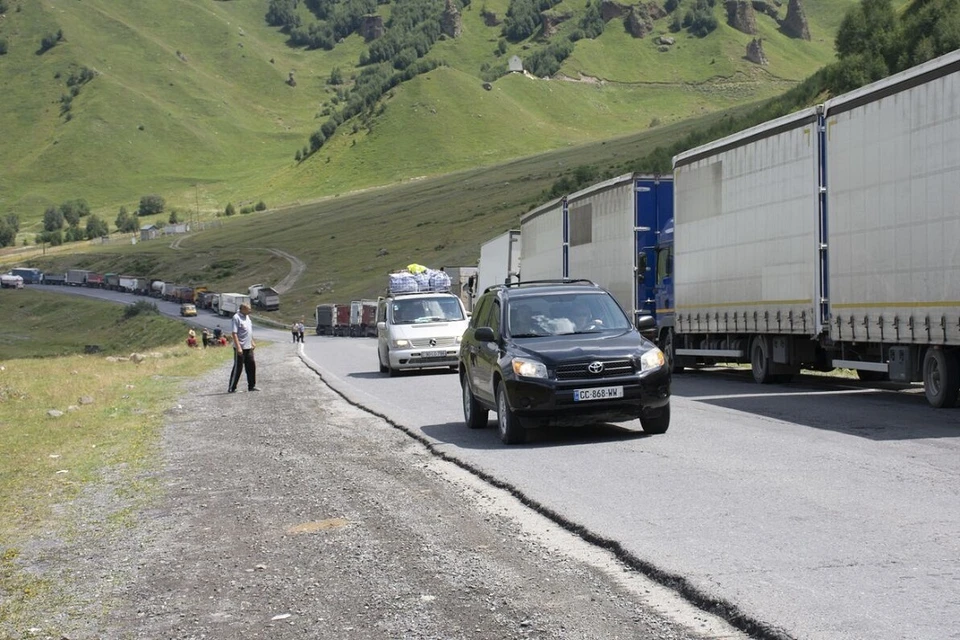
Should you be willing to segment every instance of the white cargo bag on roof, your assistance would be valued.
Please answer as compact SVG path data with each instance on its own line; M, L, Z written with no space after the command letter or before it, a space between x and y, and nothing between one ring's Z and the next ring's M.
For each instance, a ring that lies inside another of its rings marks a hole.
M412 273L402 271L388 274L388 291L393 294L400 293L414 293L419 291L419 287L417 282Z

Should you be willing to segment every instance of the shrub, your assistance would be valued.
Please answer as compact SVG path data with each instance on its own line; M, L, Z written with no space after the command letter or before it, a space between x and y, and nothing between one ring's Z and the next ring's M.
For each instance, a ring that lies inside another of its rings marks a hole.
M16 231L11 227L4 220L0 220L0 247L12 246L15 242L16 236Z
M256 204L255 209L257 211L263 211L267 209L266 203L262 200Z
M141 197L138 212L139 216L151 215L163 212L165 205L165 199L161 196L153 194L155 195L146 195Z
M40 46L38 53L42 54L51 49L55 46L59 40L56 34L47 34L41 39Z
M62 229L64 222L64 218L60 210L55 207L48 207L44 214L43 223L45 231L50 232Z
M87 219L86 228L86 234L88 238L96 238L106 236L109 234L109 229L106 221L101 220L97 215L93 214Z
M245 206L241 207L240 212L242 214L249 214L254 212L254 208L255 207L247 205L249 206Z
M224 212L226 216L232 216L236 214L236 210L233 204L232 203L228 203L226 207Z
M159 315L159 310L156 304L145 300L140 300L127 306L124 310L123 315L124 319L129 319L139 315Z
M0 55L5 55L8 51L8 45L6 40L2 38L0 38Z

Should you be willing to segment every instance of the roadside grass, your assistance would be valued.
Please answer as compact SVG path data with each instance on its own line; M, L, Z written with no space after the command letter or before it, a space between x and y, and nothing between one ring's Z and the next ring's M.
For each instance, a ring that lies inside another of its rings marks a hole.
M98 527L98 536L131 524L133 511L157 491L148 473L158 466L157 450L164 413L183 390L184 382L224 362L231 355L228 349L191 349L182 344L171 347L167 332L148 328L150 338L127 350L147 352L139 364L131 360L109 361L104 354L43 358L22 357L0 361L0 511L5 515L0 521L0 637L22 637L29 627L47 628L53 611L65 611L73 597L69 582L51 578L52 572L35 570L38 554L57 546L68 545L79 529L91 524L75 520L74 501L89 491L105 492L108 516ZM57 309L38 305L32 309L55 315L65 346L70 335L80 351L89 336L82 330L70 329L74 323L92 321L86 314L90 304L100 307L101 317L112 319L124 310L113 303L80 301L57 295ZM8 324L10 301L5 295L0 303L3 326ZM46 336L25 332L32 344L39 344ZM178 343L184 331L180 322L165 320L176 328ZM58 418L47 414L53 409L63 413Z
M183 324L157 314L141 313L129 318L124 317L125 307L76 296L67 296L28 289L19 290L5 289L0 291L0 351L4 359L37 358L82 354L87 345L97 345L104 355L126 354L159 345L173 345L186 340L186 329Z

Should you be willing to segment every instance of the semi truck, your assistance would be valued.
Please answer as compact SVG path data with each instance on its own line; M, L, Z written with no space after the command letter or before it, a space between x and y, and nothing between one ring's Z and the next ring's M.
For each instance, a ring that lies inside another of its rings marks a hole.
M266 311L274 311L280 309L280 295L276 290L270 287L264 287L262 286L258 288L256 296L251 297L254 305Z
M331 303L326 303L317 306L315 314L317 335L330 335L335 336L348 335L350 328L350 305Z
M22 276L11 273L8 273L0 275L0 288L5 288L22 289L24 286L24 280Z
M376 319L377 307L377 300L356 300L351 302L350 307L350 327L349 334L353 337L376 337L377 333Z
M212 310L220 316L232 316L237 312L242 304L250 305L251 301L249 295L238 293L220 293L212 299Z
M489 286L503 284L506 280L519 277L521 250L521 232L517 230L510 230L486 242L481 246L476 285L473 293L476 298Z
M588 278L608 289L635 321L642 315L658 316L655 296L657 282L656 255L659 237L673 218L673 181L671 177L645 174L625 174L552 201L521 216L521 232L523 239L520 258L520 271L523 281L564 278Z
M66 271L65 279L65 283L70 286L84 286L88 275L93 273L92 271L77 269L71 269Z
M36 268L18 267L12 269L10 273L13 275L20 276L23 280L24 284L40 284L43 280L43 272Z
M861 378L923 383L927 400L934 408L955 406L960 394L960 208L960 52L954 52L826 102L675 156L676 208L672 242L666 236L660 249L664 264L675 263L675 273L663 273L664 296L671 281L676 300L664 300L674 311L660 338L677 367L712 362L749 363L757 383L786 381L803 367L824 370L840 367L856 369Z

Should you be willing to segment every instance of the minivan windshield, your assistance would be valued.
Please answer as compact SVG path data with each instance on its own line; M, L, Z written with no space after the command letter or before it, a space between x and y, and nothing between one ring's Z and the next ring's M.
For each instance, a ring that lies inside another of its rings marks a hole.
M436 322L460 321L465 319L462 308L458 299L452 296L439 296L435 297L406 299L394 299L393 304L393 324L418 324Z
M574 334L599 333L604 331L629 329L631 325L627 317L613 298L607 293L583 293L518 297L508 302L508 332L514 338L535 337Z

